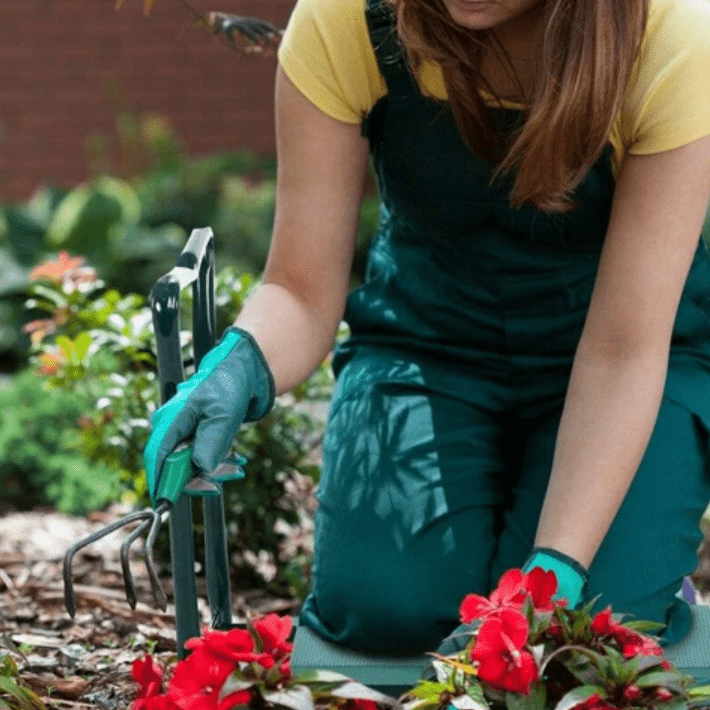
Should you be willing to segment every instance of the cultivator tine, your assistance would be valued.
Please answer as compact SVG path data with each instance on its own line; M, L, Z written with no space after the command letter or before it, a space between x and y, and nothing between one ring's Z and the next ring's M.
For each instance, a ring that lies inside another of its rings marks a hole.
M155 516L152 522L150 530L144 545L145 560L153 594L155 600L160 609L164 611L167 607L167 598L158 578L154 565L153 554L153 549L162 521L162 515L170 510L171 504L167 501L162 501L156 508L154 512Z
M162 521L162 515L170 510L171 504L167 501L161 501L155 510L151 509L132 513L79 540L67 550L63 563L64 596L65 606L72 619L76 612L76 598L74 592L71 567L74 556L78 551L125 526L138 521L142 521L121 545L120 558L126 589L127 600L132 609L136 606L136 597L134 584L129 562L129 550L134 541L148 529L148 535L144 543L144 556L154 598L158 606L164 611L167 606L167 598L158 578L153 557L153 549Z
M129 549L133 542L151 526L152 520L148 518L136 528L122 544L120 550L120 558L126 589L126 594L128 602L131 608L135 609L137 602L132 574L130 570L129 561Z
M81 549L95 542L109 534L131 523L141 520L152 520L154 515L154 511L149 510L132 513L109 525L96 532L86 536L78 541L67 550L63 562L64 598L66 609L73 618L76 611L76 605L71 570L72 560L76 553Z

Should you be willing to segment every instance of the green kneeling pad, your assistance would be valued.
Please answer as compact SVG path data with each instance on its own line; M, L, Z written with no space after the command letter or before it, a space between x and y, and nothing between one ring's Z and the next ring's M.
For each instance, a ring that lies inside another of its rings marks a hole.
M323 669L340 673L382 692L396 697L415 685L431 658L425 655L410 657L376 656L348 650L324 640L309 628L297 624L295 633L291 667L294 674L308 670ZM664 647L664 656L683 672L694 677L697 685L710 683L710 606L696 605L690 607L693 618L692 629L688 636L678 643Z

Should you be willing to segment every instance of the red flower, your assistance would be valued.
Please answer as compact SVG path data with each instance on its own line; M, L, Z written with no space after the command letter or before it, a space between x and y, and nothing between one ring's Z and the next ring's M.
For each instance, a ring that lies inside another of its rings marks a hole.
M673 699L674 697L673 693L667 688L663 687L658 687L654 693L654 698L662 702L667 702Z
M618 626L618 624L614 623L611 618L611 607L607 607L606 609L596 614L591 624L591 631L598 635L603 636L611 634Z
M631 658L636 655L650 656L653 655L659 656L663 653L661 648L653 641L621 625L617 625L611 629L611 633L617 642L621 645L623 654L626 659Z
M84 265L85 261L84 257L72 257L65 251L61 251L57 261L46 260L32 269L29 275L30 280L35 280L44 279L56 281L60 281L68 274L75 271Z
M672 671L673 667L671 663L667 660L663 660L660 665L664 670L668 671Z
M175 667L168 691L168 695L178 707L184 710L201 710L211 708L216 708L218 696L222 686L226 679L236 669L236 663L228 660L217 658L201 650L197 650L187 658L178 663Z
M268 653L255 653L254 648L254 642L250 633L244 629L235 628L228 631L204 631L202 637L190 639L185 643L185 647L194 650L193 655L207 654L218 660L228 662L233 666L238 662L258 662L266 668L274 666L274 658Z
M146 700L157 696L162 693L163 671L161 667L153 661L149 654L143 659L137 659L132 663L131 675L133 679L140 687L131 710L141 710L146 704Z
M584 702L578 705L574 706L573 710L619 710L615 707L605 702L597 693L591 696Z
M637 700L641 695L641 689L637 685L633 684L628 686L624 689L623 696L626 700L633 701Z
M528 638L529 627L527 619L519 612L503 609L497 616L490 618L481 625L475 645L471 653L471 660L479 663L478 678L494 688L526 694L530 693L530 684L538 678L538 668L532 655L527 651L522 650Z
M379 710L379 706L375 701L364 699L357 699L351 699L338 705L339 710Z
M539 567L535 567L527 574L527 578L525 586L531 597L535 611L553 611L555 607L552 597L557 590L558 585L555 573L551 571L545 571Z
M270 654L274 659L279 660L292 651L292 644L287 642L293 627L293 622L290 616L280 617L274 612L254 621L253 625L263 643L263 652Z
M252 694L250 690L243 690L237 691L227 696L217 704L217 710L229 710L236 707L241 706L249 707L252 699Z
M283 660L279 668L280 674L286 679L291 679L291 675L290 658L285 658L287 659Z
M486 618L498 614L501 610L521 609L526 597L526 586L527 577L521 570L516 568L508 571L502 576L497 587L488 598L473 594L465 595L460 607L460 618L463 623L469 623L477 618Z

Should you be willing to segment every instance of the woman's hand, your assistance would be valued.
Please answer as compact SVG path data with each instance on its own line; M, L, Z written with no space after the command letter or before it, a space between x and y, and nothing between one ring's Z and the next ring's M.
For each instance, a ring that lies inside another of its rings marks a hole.
M572 558L554 549L535 547L522 568L523 573L528 574L534 567L539 567L546 571L554 571L558 584L557 589L552 599L557 601L563 598L567 600L567 608L574 609L585 599L587 592L588 575L586 569L578 562Z
M152 419L152 432L144 451L144 461L149 492L154 504L163 488L172 487L170 481L162 480L164 460L178 444L194 436L192 461L198 469L207 473L214 471L226 456L231 441L242 423L260 418L270 411L274 401L274 388L273 377L259 349L249 334L233 327L227 330L218 344L204 356L197 372L178 386L176 394L154 413Z

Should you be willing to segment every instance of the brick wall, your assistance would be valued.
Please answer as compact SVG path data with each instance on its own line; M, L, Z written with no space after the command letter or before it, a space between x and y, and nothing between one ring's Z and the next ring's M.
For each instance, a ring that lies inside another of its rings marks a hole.
M115 139L116 117L123 108L137 113L156 112L169 118L191 155L225 149L249 148L260 154L273 152L273 80L277 59L237 55L203 28L193 27L190 12L177 0L157 0L147 19L142 12L142 0L126 0L118 13L112 0L1 0L0 11L0 200L27 198L40 182L72 185L88 177L86 138L96 132ZM296 0L190 0L197 8L261 17L283 28Z

